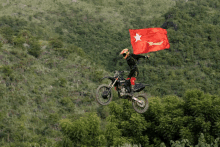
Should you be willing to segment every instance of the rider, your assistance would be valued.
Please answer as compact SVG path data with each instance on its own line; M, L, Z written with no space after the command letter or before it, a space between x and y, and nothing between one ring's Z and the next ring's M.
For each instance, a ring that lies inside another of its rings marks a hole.
M127 79L125 80L129 80L130 78L131 88L131 95L133 95L135 83L136 77L138 76L139 72L137 67L137 63L140 57L141 58L147 58L148 60L149 56L136 55L129 52L128 49L123 49L120 54L121 55L123 55L124 59L128 60L127 61L127 65L128 64L130 68L130 72Z

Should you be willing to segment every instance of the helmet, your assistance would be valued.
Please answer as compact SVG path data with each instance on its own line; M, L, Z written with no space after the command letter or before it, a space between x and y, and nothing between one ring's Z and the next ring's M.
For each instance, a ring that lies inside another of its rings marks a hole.
M129 54L129 53L128 49L123 49L120 54L121 56L122 54L125 60Z

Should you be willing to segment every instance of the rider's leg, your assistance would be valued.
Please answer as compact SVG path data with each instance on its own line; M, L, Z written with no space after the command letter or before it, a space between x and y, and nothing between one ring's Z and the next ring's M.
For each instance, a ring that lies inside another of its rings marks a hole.
M129 76L126 80L126 82L129 86L131 89L130 85L131 87L130 78Z
M138 69L135 69L134 74L132 76L130 82L131 80L131 93L133 96L135 84L136 77L138 76Z
M138 70L136 67L134 70L133 68L130 72L128 77L130 78L130 83L131 95L133 95L134 91L136 77L138 76ZM127 77L127 79L128 79L128 78Z
M131 83L131 93L133 96L134 91L135 83L136 78L135 77L131 77L130 81Z
M133 74L133 73L132 69L129 74L127 79L126 79L129 85L129 86L131 90L131 78Z

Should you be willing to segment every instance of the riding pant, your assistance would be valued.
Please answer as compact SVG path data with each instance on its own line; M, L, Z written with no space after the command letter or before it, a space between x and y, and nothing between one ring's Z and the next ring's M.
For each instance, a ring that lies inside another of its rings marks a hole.
M135 81L137 76L138 76L139 72L137 67L136 67L132 69L129 74L127 80L131 79L130 80L131 85L135 85Z

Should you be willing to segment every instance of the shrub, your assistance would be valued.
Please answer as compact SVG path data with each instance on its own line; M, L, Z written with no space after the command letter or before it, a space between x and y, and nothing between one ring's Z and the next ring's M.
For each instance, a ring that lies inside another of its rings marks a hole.
M56 27L55 30L55 32L61 35L63 35L63 32L61 27Z
M64 78L59 78L59 82L61 87L65 87L67 83L67 80Z
M57 81L56 79L52 85L55 86L65 87L67 83L67 80L66 79L61 77L61 79L60 77Z
M90 79L91 79L95 82L99 81L103 76L103 71L97 70L93 71L90 75Z
M25 38L21 37L16 37L13 39L14 45L15 45L19 47L23 48L23 44L26 42Z
M73 102L72 102L71 98L67 97L63 97L60 101L61 104L63 105L65 110L69 112L73 112L75 107L74 106Z
M0 97L4 96L6 88L5 87L3 84L0 84Z
M28 18L29 21L32 21L33 16L30 15Z
M72 45L69 47L75 54L76 52L79 56L83 57L87 56L86 55L82 48L80 48L74 45Z
M60 146L65 147L63 146L67 147L75 146L74 145L72 142L69 138L65 136L65 138L64 136L60 142L59 140L56 144L56 147L62 147Z
M109 112L108 107L100 106L97 108L97 112L99 116L101 119L105 119L109 116Z
M11 75L13 71L10 66L6 65L5 65L0 68L4 74L6 76L10 76Z
M0 50L1 48L3 45L3 44L0 40Z
M72 50L64 48L57 48L55 49L54 49L59 55L63 57L67 57L69 54L73 52Z
M57 113L53 113L49 115L49 122L52 124L56 124L59 120L59 115Z
M31 56L32 55L37 58L38 58L42 51L41 50L40 45L38 41L32 41L30 44L30 49L29 47L28 52Z
M13 43L13 38L14 32L10 26L5 26L1 28L0 31L0 32L7 41L9 43Z
M64 97L60 100L61 104L65 105L69 105L67 104L72 102L70 98L68 97Z
M4 16L0 18L0 26L3 25L3 26L6 25L11 27L15 33L17 32L25 26L27 25L27 21L23 19L9 16L7 15L8 16Z
M50 39L49 43L52 47L53 48L62 48L63 47L63 43L61 39L55 38L51 38L53 39Z
M20 32L19 30L18 37L23 37L24 38L26 43L29 43L29 41L32 37L31 33L27 30L21 30Z

